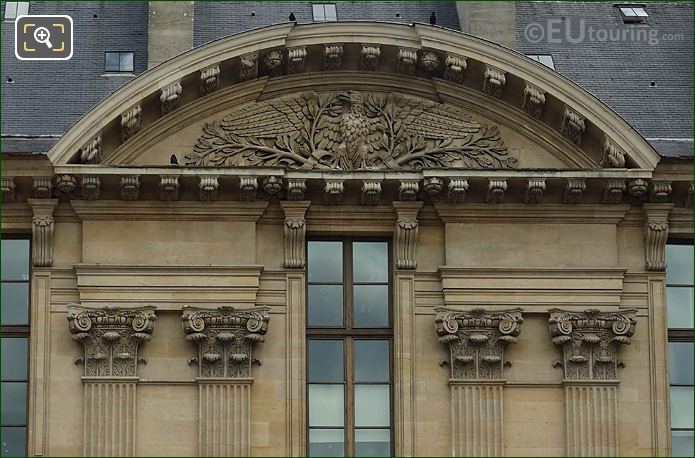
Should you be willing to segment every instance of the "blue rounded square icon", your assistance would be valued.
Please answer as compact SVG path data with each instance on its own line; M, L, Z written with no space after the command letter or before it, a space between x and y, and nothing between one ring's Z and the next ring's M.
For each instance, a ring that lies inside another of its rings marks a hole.
M67 60L71 58L73 53L73 26L72 17L65 15L25 15L16 17L15 26L15 56L21 60Z

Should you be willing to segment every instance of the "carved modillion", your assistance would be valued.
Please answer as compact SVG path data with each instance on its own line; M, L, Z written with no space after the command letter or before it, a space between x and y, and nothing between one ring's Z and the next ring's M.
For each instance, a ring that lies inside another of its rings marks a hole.
M180 185L178 176L162 176L160 179L160 199L164 201L173 201L178 200L179 196L179 191Z
M208 379L250 379L252 363L260 361L254 360L253 351L256 344L264 341L264 336L267 331L270 318L267 307L258 307L239 309L228 306L223 306L216 309L212 309L184 306L182 316L183 328L186 335L186 339L196 344L198 348L197 360L199 371L198 377Z
M219 185L218 176L201 176L199 183L199 197L201 201L215 201L218 199L218 195Z
M28 199L28 203L31 207L33 212L32 225L32 265L36 267L49 267L53 265L54 237L54 231L55 223L53 215L53 211L58 203L58 199Z
M417 217L419 211L424 202L401 202L395 201L393 205L396 215L395 234L396 264L396 269L413 270L417 269L416 251L418 239L419 224Z
M361 195L361 204L369 206L378 205L380 198L382 190L381 181L366 180L362 182Z
M487 203L502 203L504 200L504 195L508 188L507 180L504 178L500 179L494 178L490 178L488 181L488 185L486 199Z
M200 75L200 89L201 97L212 93L218 90L220 85L220 69L219 64L201 70Z
M305 179L287 179L287 199L293 201L300 201L305 199L305 195L307 190L306 181Z
M586 189L586 180L581 178L568 178L565 187L563 198L563 203L568 204L578 204L582 203L584 192Z
M467 59L464 57L452 54L448 54L445 60L444 79L457 83L461 84L463 81L464 73L467 67Z
M397 55L397 62L396 69L397 73L409 75L414 75L416 67L417 61L417 50L410 48L399 48Z
M536 86L526 82L523 93L522 109L531 116L535 118L540 118L546 101L545 92Z
M546 187L545 178L534 178L528 180L526 188L524 192L524 202L532 204L538 204L542 202L543 197Z
M339 70L342 64L343 50L343 44L327 44L324 48L324 70Z
M281 206L285 214L284 227L284 257L283 266L288 269L303 269L306 264L305 240L306 232L306 222L305 215L307 210L310 205L310 201L281 201Z
M670 181L656 181L652 180L650 184L649 191L649 202L654 203L665 203L669 202L672 191L672 185Z
M257 78L258 74L258 52L253 52L240 56L240 69L239 78L242 82L248 80Z
M483 80L483 84L482 91L496 98L502 98L506 82L506 72L498 68L488 65L485 70Z
M141 106L138 104L121 114L121 138L123 143L136 134L141 129L141 119L142 111Z
M436 52L430 51L422 51L420 54L420 58L419 63L421 68L427 73L434 73L439 69L440 65L440 61L439 57Z
M245 201L255 201L257 196L258 182L257 177L249 176L242 176L240 179L240 185L239 192L240 200Z
M266 72L271 76L278 76L282 73L283 55L283 51L280 49L273 49L268 51L263 54L263 67Z
M469 188L468 180L461 178L453 178L449 180L447 198L448 203L464 203L466 193Z
M66 174L56 175L56 187L63 193L68 194L72 192L76 189L77 185L77 177L74 175Z
M335 205L339 204L342 200L344 191L344 180L335 180L331 179L325 181L324 194L324 200L326 204L331 205Z
M166 87L162 88L160 94L161 114L166 115L176 109L180 106L180 102L182 89L180 82L176 82Z
M378 65L381 52L381 48L379 45L369 44L363 44L361 49L360 62L360 69L367 71L375 71Z
M81 182L82 198L86 200L98 200L100 196L101 188L101 181L100 177L96 176L87 175L81 177Z
M444 187L444 179L437 177L426 177L423 181L423 187L425 191L429 196L433 197L437 197L443 191Z
M4 203L15 202L15 191L16 187L14 178L10 177L2 177L1 181L0 190L2 194L2 202Z
M307 53L306 47L302 46L296 47L288 48L287 73L290 74L300 73L304 71L304 69Z
M102 136L100 131L99 133L88 141L81 149L80 159L81 163L86 164L95 164L101 162L102 150Z
M625 156L625 152L620 148L607 136L606 136L604 140L602 157L600 162L600 166L606 168L624 168L626 163Z
M97 307L89 307L70 305L67 317L69 329L74 339L84 345L84 356L82 360L85 377L109 378L114 377L137 377L137 368L142 359L138 355L139 346L141 342L149 340L154 329L155 316L154 307L149 306L136 308L122 308L113 306Z
M134 201L139 199L140 191L140 179L138 175L133 175L129 176L122 176L121 181L120 195L122 200L127 201Z
M668 203L665 204L643 203L644 221L645 265L646 271L665 271L666 267L665 245L668 239L669 227L668 217L673 205Z
M560 133L571 142L579 146L582 140L582 135L585 130L585 118L568 107L566 107L563 113L561 124Z
M35 177L33 180L33 197L39 199L49 199L53 196L52 189L53 189L52 178L50 177Z
M603 189L603 194L602 203L607 204L620 204L622 201L624 192L627 188L626 181L623 179L608 179Z
M404 201L416 201L419 189L419 180L409 180L400 180L399 189L399 200Z

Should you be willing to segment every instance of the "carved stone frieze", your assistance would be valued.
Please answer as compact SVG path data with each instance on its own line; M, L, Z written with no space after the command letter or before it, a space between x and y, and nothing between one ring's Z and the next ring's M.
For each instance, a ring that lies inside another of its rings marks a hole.
M464 57L452 54L448 54L445 60L444 79L457 83L461 84L463 81L464 73L467 67L467 59Z
M342 200L344 191L344 180L326 180L324 190L324 201L329 205L335 205L339 204Z
M140 187L140 181L139 176L123 176L121 179L120 195L122 200L129 201L134 201L139 199Z
M199 196L201 201L215 201L218 199L218 195L219 185L218 176L201 176L199 183Z
M305 195L307 190L306 181L305 179L287 179L287 199L293 201L300 201L305 199Z
M534 178L528 180L524 195L524 202L528 204L538 204L542 202L544 191L545 193L546 185L545 179Z
M582 312L574 312L551 309L549 322L553 343L561 347L562 353L562 359L555 362L554 366L564 368L564 381L618 381L617 367L622 363L617 358L620 345L629 344L634 333L636 322L634 309L624 309L617 312L602 312L596 309L588 309Z
M305 242L306 228L306 224L305 215L310 203L309 201L281 201L281 206L285 215L284 226L284 259L283 266L288 269L303 269L306 264Z
M122 308L113 306L99 307L88 307L73 305L68 307L67 319L69 328L74 340L81 342L84 347L84 355L82 359L85 377L137 377L137 365L143 361L138 355L138 348L141 342L149 340L153 331L156 317L154 312L155 308L150 306L135 308Z
M430 73L434 73L439 69L440 65L440 61L439 57L436 52L430 51L422 51L420 54L420 66L425 72Z
M81 163L86 164L95 164L101 162L102 150L102 137L101 132L85 143L81 149L80 159Z
M605 204L619 204L622 202L623 194L627 187L626 185L626 181L622 179L609 179L604 187L603 192L603 197L602 202Z
M418 180L401 180L399 187L399 200L404 201L416 201L419 189L419 184Z
M417 61L417 50L410 48L399 48L397 55L396 72L407 75L414 75L415 73Z
M33 180L33 197L39 199L50 199L52 196L52 192L53 186L51 177L35 177Z
M563 199L563 203L568 204L578 204L582 203L583 195L586 188L586 180L578 178L567 179Z
M624 168L626 163L625 156L625 152L616 145L610 138L606 136L603 146L603 154L599 165L604 168Z
M255 201L257 196L258 182L257 177L241 177L240 180L240 193L239 191L240 200L245 201Z
M647 196L648 184L646 180L642 179L633 179L628 182L628 190L629 194L639 201L643 201Z
M463 203L465 199L466 191L470 188L467 179L457 178L453 178L449 180L448 188L447 201L450 203Z
M4 177L1 179L0 190L2 194L2 203L15 202L15 191L16 187L15 183L14 178Z
M343 48L343 44L327 44L324 48L324 70L338 70L342 66Z
M306 47L302 46L296 47L288 48L287 73L290 74L300 73L304 71L304 69L307 53Z
M504 195L508 188L507 179L502 179L490 178L488 182L486 201L489 203L502 203L504 199Z
M506 84L506 72L498 68L488 65L485 70L482 89L484 92L496 98L501 98L504 92L504 88Z
M201 70L200 75L200 89L201 97L212 93L218 90L220 85L220 69L219 64Z
M184 306L182 316L183 326L187 340L197 343L198 353L199 378L217 378L238 379L251 377L251 365L259 360L253 358L253 349L257 342L264 342L264 336L267 331L270 318L267 307L256 307L245 309L236 309L230 306L223 306L216 309L208 309Z
M271 76L277 76L282 73L283 55L282 50L278 49L270 50L263 54L263 66L266 72Z
M672 185L670 181L651 181L649 191L649 201L652 203L665 203L669 202L670 197L672 190Z
M668 239L669 225L668 216L673 205L666 203L659 204L655 203L643 203L644 220L645 256L645 267L647 271L666 271L666 264L665 247Z
M450 370L450 380L497 380L502 379L504 366L509 363L504 360L504 350L507 344L516 342L521 330L522 318L521 309L515 309L495 311L488 311L482 308L476 308L468 311L436 307L435 327L440 342L449 346L450 356L448 363Z
M162 176L160 180L160 199L164 201L173 201L178 200L179 196L179 191L180 185L178 176Z
M362 46L360 58L360 69L367 71L375 71L378 65L381 52L381 48L379 45L367 44L363 44Z
M382 188L380 181L370 181L366 180L362 182L361 193L361 204L371 206L379 204Z
M396 221L394 235L396 254L396 269L413 270L417 269L417 261L415 256L418 238L419 224L417 218L418 213L424 202L399 202L395 201L393 205L396 215Z
M140 130L142 110L139 104L121 114L121 137L123 144Z
M304 92L261 102L234 110L220 121L206 124L191 153L185 155L185 166L253 166L284 167L293 169L382 170L416 170L424 168L515 168L518 160L511 156L500 137L497 126L488 127L480 124L459 109L422 98L397 93L383 94L348 91L337 93Z
M176 82L176 83L161 89L160 97L161 111L162 115L165 115L177 109L180 105L180 101L182 89L180 82Z
M560 132L568 140L576 145L581 145L582 135L585 130L585 118L567 107L566 107L563 113Z
M277 176L266 176L262 181L262 188L265 193L269 196L274 196L278 194L282 190L282 186L283 182L281 177Z
M101 182L100 177L96 176L82 176L81 180L82 198L86 200L98 200L100 196L101 186Z
M543 108L546 100L545 97L545 92L536 86L526 82L523 93L522 108L531 116L535 118L541 118Z
M435 197L439 195L443 191L444 187L444 179L437 177L426 177L423 181L423 187L429 196Z
M31 207L33 212L32 225L32 265L36 267L49 267L53 265L54 237L54 232L55 222L53 216L53 211L58 203L58 199L29 199L28 202Z
M56 185L59 190L64 193L68 194L72 192L76 189L77 185L77 177L73 175L67 174L63 174L56 177Z
M258 52L253 52L240 56L240 69L239 78L241 82L257 78L258 74Z

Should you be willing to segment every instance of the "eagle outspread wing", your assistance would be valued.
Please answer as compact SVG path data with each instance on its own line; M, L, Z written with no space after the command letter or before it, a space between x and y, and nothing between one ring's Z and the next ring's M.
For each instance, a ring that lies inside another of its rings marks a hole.
M248 138L275 138L282 135L290 135L298 138L302 130L306 129L307 117L305 113L307 105L307 100L312 94L301 93L291 97L284 97L243 107L224 117L220 124L221 128L238 136Z
M479 132L481 125L459 110L450 106L443 106L430 100L411 97L401 94L394 93L389 96L390 101L398 108L398 118L401 120L407 136L416 136L433 139L465 138L468 134Z

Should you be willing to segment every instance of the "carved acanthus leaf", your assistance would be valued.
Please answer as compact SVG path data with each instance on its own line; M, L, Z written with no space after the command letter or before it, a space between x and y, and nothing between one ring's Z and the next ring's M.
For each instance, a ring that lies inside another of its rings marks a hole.
M498 380L502 378L504 363L504 350L507 344L516 342L517 337L520 333L523 320L520 309L490 311L480 308L464 311L440 307L436 309L435 326L440 342L449 345L450 357L449 363L452 380Z
M231 379L246 378L251 377L251 366L254 361L253 354L253 349L256 343L264 341L264 336L267 331L270 318L267 307L256 307L238 310L230 306L223 306L216 309L207 309L187 306L183 308L182 321L187 340L195 342L198 347L199 378L227 378Z
M186 155L185 164L193 166L254 166L285 167L291 169L329 169L344 170L377 169L408 170L428 168L515 168L517 160L509 154L501 139L496 126L490 127L481 125L456 108L421 98L395 93L389 95L349 91L340 93L324 93L306 92L258 103L235 110L221 121L205 124L192 153Z

